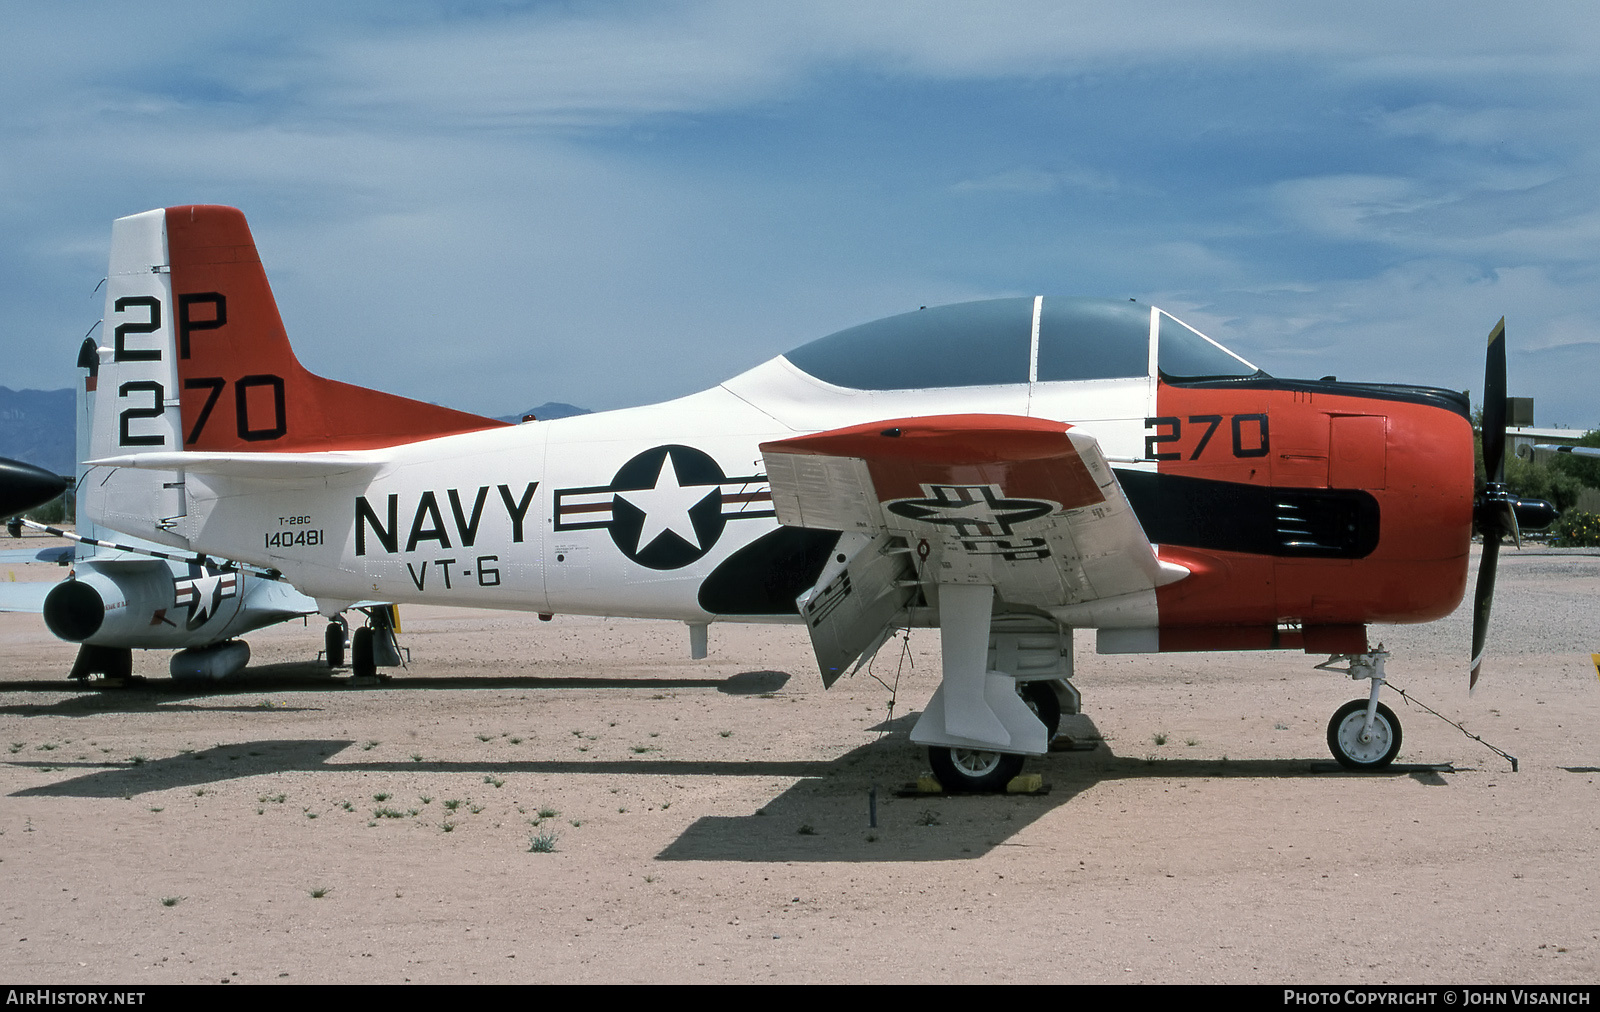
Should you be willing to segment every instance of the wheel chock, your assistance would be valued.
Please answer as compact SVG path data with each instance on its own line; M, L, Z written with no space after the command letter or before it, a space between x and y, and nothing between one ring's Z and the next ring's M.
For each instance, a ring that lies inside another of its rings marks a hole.
M1038 773L1023 773L1012 779L1006 786L1006 794L1033 794L1040 793L1043 789L1042 775Z

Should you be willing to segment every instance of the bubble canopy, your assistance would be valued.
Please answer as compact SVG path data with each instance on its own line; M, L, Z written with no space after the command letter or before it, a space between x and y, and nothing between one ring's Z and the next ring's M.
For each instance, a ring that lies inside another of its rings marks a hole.
M874 321L831 334L787 353L787 361L813 377L835 386L867 390L915 389L1028 383L1031 376L1040 382L1141 378L1149 376L1152 330L1158 339L1158 367L1163 376L1176 379L1265 375L1259 369L1168 314L1137 302L1081 297L1017 297L933 307Z

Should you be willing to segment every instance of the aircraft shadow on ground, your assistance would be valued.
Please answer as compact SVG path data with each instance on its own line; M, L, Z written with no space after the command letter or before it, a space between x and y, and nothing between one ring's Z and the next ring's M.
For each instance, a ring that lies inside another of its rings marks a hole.
M1025 771L1042 773L1046 791L1038 794L982 795L917 794L905 775L926 762L926 751L907 740L916 713L874 729L898 732L892 738L859 748L832 762L824 776L797 782L751 815L701 817L657 856L657 860L774 861L834 862L955 860L981 857L997 847L1018 845L1010 839L1038 819L1101 782L1136 779L1297 778L1409 776L1426 785L1446 786L1441 767L1397 764L1380 773L1353 773L1328 760L1288 759L1254 760L1136 758L1115 755L1086 715L1063 718L1062 732L1086 746L1031 761ZM874 788L877 825L868 823Z
M508 761L418 761L328 762L334 755L357 744L351 739L268 740L229 744L144 762L11 760L9 765L63 771L82 769L93 771L53 784L12 792L11 797L117 798L177 788L212 785L226 781L285 772L372 772L502 774L575 774L681 776L757 776L787 778L825 777L833 764L828 761L725 761L660 759Z
M643 776L767 777L797 781L748 816L699 818L657 856L658 860L857 862L946 860L982 857L1052 810L1103 781L1148 778L1257 778L1338 776L1342 771L1331 763L1301 759L1239 761L1146 759L1115 756L1086 717L1071 718L1069 733L1094 747L1034 761L1033 769L1043 774L1049 791L1040 794L967 796L901 794L921 767L925 754L906 739L915 713L876 727L885 736L830 760L710 760L646 758L525 761L329 761L357 743L348 739L247 741L143 762L10 760L11 766L81 773L55 783L14 791L12 797L120 798L179 788L200 788L228 781L285 772L370 772ZM1411 775L1428 784L1446 784L1437 768L1396 766L1385 775ZM868 822L875 801L877 826Z
M49 704L18 704L0 707L0 715L77 717L126 712L241 711L301 712L322 709L266 702L235 706L178 702L184 700L205 700L273 691L369 691L446 690L661 689L713 688L727 695L757 695L781 690L792 677L786 672L765 670L743 672L724 678L619 678L576 676L399 676L375 685L355 685L349 677L338 677L319 665L300 662L249 668L239 676L221 682L196 684L153 678L126 687L102 688L59 680L0 683L2 692L81 693Z

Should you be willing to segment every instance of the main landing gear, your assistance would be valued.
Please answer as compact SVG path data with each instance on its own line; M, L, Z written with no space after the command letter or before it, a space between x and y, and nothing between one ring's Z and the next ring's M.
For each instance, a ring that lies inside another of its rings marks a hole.
M930 766L941 786L949 793L990 793L1004 791L1011 780L1020 775L1026 760L1024 755L991 751L967 747L951 747L932 745L928 750ZM1016 694L1045 728L1047 742L1055 740L1060 727L1064 707L1055 687L1061 685L1074 712L1078 712L1077 690L1063 679L1049 681L1039 680L1015 683Z
M1378 694L1385 681L1383 673L1385 661L1390 654L1379 646L1379 650L1361 654L1334 655L1315 668L1345 673L1353 679L1369 679L1371 684L1368 698L1352 700L1337 709L1328 726L1327 737L1330 750L1340 765L1353 770L1377 770L1389 766L1399 753L1402 739L1401 725L1391 709L1378 701ZM1341 662L1348 662L1348 667L1336 667Z
M396 639L399 625L397 608L391 605L382 605L364 609L369 623L353 631L350 641L352 683L368 685L389 681L392 676L378 673L380 667L403 666L402 649Z
M1024 755L961 747L947 747L935 745L929 748L929 762L935 776L946 791L953 793L990 793L1004 791L1011 780L1020 775L1026 760ZM1055 738L1059 730L1062 714L1062 704L1051 681L1016 682L1016 693L1045 728L1047 742ZM1076 699L1075 690L1068 688L1072 699Z
M348 621L341 614L333 616L325 631L325 659L327 666L331 669L343 666L349 637Z
M1074 713L1078 696L1066 681L1071 675L1071 633L1043 616L993 614L994 588L986 584L939 584L937 598L941 638L942 681L909 735L914 743L928 747L930 764L943 789L954 794L1002 791L1020 772L1027 756L1044 756L1059 724L1062 700L1052 686L1061 684Z
M1024 765L1025 757L1021 755L963 748L933 746L929 748L929 760L932 771L942 787L949 793L991 793L1003 791L1013 778L1020 774Z

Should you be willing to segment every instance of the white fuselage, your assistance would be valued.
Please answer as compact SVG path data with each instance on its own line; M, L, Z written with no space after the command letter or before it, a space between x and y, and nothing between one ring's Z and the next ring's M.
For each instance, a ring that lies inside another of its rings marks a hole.
M782 619L792 614L719 614L702 607L701 585L733 554L777 528L758 444L767 440L884 418L970 412L1076 418L1114 456L1137 457L1154 384L1144 378L912 391L857 391L821 383L779 357L703 393L660 404L432 439L358 454L366 467L270 482L224 474L190 472L185 476L186 514L168 535L174 544L280 570L298 587L328 605L366 599L702 621L715 617Z

